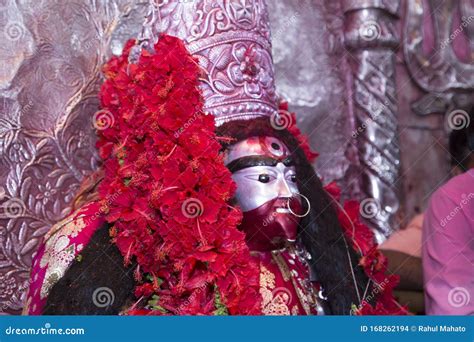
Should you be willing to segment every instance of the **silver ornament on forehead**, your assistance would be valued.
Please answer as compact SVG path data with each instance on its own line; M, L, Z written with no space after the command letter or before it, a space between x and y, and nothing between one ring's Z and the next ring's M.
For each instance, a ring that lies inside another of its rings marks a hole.
M281 160L289 156L290 152L287 146L280 140L278 138L265 136L260 137L258 136L254 136L238 142L230 146L226 151L224 161L226 165L235 160L243 157L254 156L265 156L280 160Z
M264 142L266 147L271 154L279 159L282 157L286 157L289 156L289 151L286 145L282 143L279 139L272 137L265 137L265 138Z

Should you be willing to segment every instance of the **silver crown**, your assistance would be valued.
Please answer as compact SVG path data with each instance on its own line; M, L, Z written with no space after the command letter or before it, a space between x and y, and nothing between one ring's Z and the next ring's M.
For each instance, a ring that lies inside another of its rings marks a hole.
M159 31L178 37L184 41L190 53L196 57L205 72L201 84L204 101L204 111L215 116L216 126L228 121L242 119L246 120L258 117L269 117L277 112L277 101L275 92L273 63L272 58L268 14L265 2L261 0L174 0L159 2Z

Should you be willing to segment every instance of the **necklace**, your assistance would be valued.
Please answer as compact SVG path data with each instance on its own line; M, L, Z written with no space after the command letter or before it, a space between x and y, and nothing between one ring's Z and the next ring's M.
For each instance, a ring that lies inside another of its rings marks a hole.
M322 296L322 291L319 291L319 296L316 292L314 286L309 279L303 275L299 274L297 268L290 269L282 253L286 251L289 254L288 263L295 265L296 262L300 262L302 266L309 270L309 266L306 260L306 256L301 253L292 246L290 246L286 249L272 251L272 257L279 269L285 281L291 280L299 300L307 315L312 315L312 308L316 311L318 315L324 315L324 311L317 298L325 299ZM303 250L302 252L307 252Z

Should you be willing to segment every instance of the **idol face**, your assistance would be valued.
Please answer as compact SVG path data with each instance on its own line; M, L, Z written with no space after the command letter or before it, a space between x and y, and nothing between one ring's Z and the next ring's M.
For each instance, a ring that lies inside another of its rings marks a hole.
M227 166L232 172L232 177L237 185L235 200L244 213L241 228L246 234L248 244L251 250L258 251L272 250L284 247L287 242L295 242L302 209L302 205L296 181L296 171L292 163L287 146L277 139L272 137L252 137L231 146L228 150L225 162Z
M279 198L290 198L298 195L298 189L296 183L296 174L294 166L287 166L282 162L278 162L275 166L267 165L255 166L251 166L239 170L233 173L232 178L236 182L237 186L235 197L243 212L247 212L253 210L274 199ZM285 206L278 211L284 213L290 213L289 209ZM263 158L259 160L264 162Z

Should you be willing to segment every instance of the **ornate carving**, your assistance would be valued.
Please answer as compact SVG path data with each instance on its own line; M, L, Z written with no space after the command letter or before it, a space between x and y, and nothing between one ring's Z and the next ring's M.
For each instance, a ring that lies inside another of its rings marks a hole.
M8 6L1 9L0 24L0 34L3 34L0 58L5 61L0 68L0 175L2 182L0 189L0 313L20 313L28 283L31 257L43 235L57 222L70 212L70 204L81 180L97 166L97 158L95 154L95 134L92 123L93 114L97 109L97 93L100 82L100 69L105 59L110 36L126 4L112 1L103 6L94 1L70 1L67 5L62 1L40 1L16 3L10 1Z
M419 86L428 93L412 105L414 111L418 114L423 115L433 113L443 113L455 108L468 108L474 104L472 93L474 86L474 58L472 54L474 41L474 6L471 0L452 1L430 0L424 3L420 0L415 1L407 1L407 7L404 31L404 51L406 64L412 77ZM453 42L463 35L467 37L471 46L471 55L467 57L468 61L461 61L456 54ZM434 40L427 53L427 45L424 33L428 28L424 21L425 12L432 13ZM461 14L457 18L457 13Z
M246 119L261 116L270 116L278 111L274 83L268 15L264 0L220 0L218 1L201 1L185 2L165 1L159 5L161 22L158 30L179 37L185 41L190 52L196 56L205 72L201 85L205 102L204 110L216 117L216 124L219 125L227 121L238 119Z
M340 1L328 0L319 1L305 0L287 0L283 1L267 1L272 29L272 43L277 93L284 99L289 101L290 107L297 112L298 125L308 137L312 147L320 153L315 164L316 170L325 182L337 180L343 191L343 195L347 198L357 194L358 178L353 177L352 166L358 164L356 147L348 146L356 152L347 151L348 142L352 133L351 120L351 105L347 100L346 85L349 81L350 71L345 58L347 54L344 45L343 26L344 24Z
M372 227L387 237L397 226L395 215L399 207L398 189L399 153L397 130L397 101L395 83L395 58L394 49L398 44L398 38L396 32L394 18L397 14L400 1L362 0L345 0L343 3L345 15L345 42L350 51L349 58L353 76L353 94L356 130L352 133L358 149L361 171L361 184L363 195L362 208L361 213Z
M95 141L91 118L97 109L96 97L99 81L99 72L106 53L120 54L125 41L139 33L147 5L147 0L98 2L90 0L50 1L39 0L24 2L9 1L5 14L0 19L0 35L10 31L10 40L3 36L0 58L6 62L0 68L0 175L3 187L0 192L0 307L2 313L19 313L22 303L22 294L26 289L32 254L39 240L53 224L60 220L69 210L70 201L81 178L95 167L94 145ZM340 147L345 141L346 107L333 108L334 103L344 103L344 81L341 76L342 54L340 48L342 19L338 1L326 0L322 2L285 0L267 2L271 8L275 53L280 80L279 88L292 105L297 105L300 124L310 136L313 146L322 152L317 162L326 181L342 177L349 163ZM11 202L12 213L23 213L20 218L5 212L3 204L12 197L19 198L21 202ZM7 188L7 178L21 196L17 197ZM191 6L193 1L170 1L169 3ZM300 41L306 41L314 48L301 49ZM269 30L261 26L267 21L261 21L259 32ZM179 20L179 16L171 16L170 20ZM250 46L254 41L249 39L245 46ZM8 30L3 31L9 21Z

